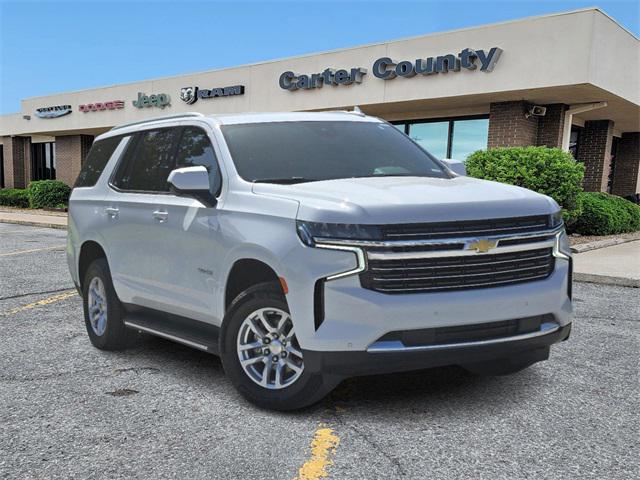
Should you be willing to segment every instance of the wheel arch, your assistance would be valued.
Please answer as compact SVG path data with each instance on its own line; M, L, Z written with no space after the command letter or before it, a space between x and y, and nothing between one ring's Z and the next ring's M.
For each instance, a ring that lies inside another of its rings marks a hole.
M106 253L103 247L99 243L94 240L87 240L82 244L78 258L78 280L81 289L83 286L84 278L90 264L96 259L103 258L108 262Z
M247 257L235 260L226 277L224 295L224 312L226 314L233 300L241 293L246 290L259 284L270 283L280 285L280 278L273 267L264 261L255 258Z

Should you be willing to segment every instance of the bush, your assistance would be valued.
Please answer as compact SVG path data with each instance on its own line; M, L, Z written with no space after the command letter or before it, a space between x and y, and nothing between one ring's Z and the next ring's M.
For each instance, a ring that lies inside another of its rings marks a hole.
M4 206L8 206L25 208L29 208L29 200L28 193L26 189L0 189L0 205Z
M582 203L582 213L570 230L585 235L609 235L640 230L640 206L620 197L598 192L584 192L579 195Z
M467 174L472 177L500 182L523 187L551 197L562 207L565 222L569 225L580 215L580 204L579 195L582 190L582 181L584 173L584 166L574 160L572 155L557 148L537 147L511 147L509 148L496 148L483 151L477 151L467 158L466 163Z
M31 182L27 190L29 197L29 204L31 208L53 208L57 207L61 204L67 204L71 191L70 187L61 181L49 180L44 180Z

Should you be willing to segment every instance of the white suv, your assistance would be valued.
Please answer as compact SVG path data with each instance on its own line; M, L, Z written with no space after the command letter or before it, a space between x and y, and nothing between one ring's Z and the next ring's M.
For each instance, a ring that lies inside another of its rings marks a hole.
M548 357L550 345L568 338L571 325L571 257L558 205L552 199L521 188L459 176L387 122L352 112L251 114L211 117L191 113L120 126L96 138L71 195L69 213L68 260L71 275L83 297L86 326L92 344L101 349L123 349L138 332L146 332L219 355L230 380L245 397L260 406L277 409L299 408L319 400L347 376L456 365L484 374L512 373Z

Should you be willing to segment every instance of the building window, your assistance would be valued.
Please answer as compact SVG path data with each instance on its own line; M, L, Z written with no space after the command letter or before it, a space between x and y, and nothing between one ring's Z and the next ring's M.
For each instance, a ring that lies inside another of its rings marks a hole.
M610 158L609 173L607 184L607 192L612 194L613 182L615 174L616 163L616 159L619 142L619 138L614 136L612 139L610 154Z
M31 180L54 180L56 177L56 169L55 146L55 142L48 142L46 143L35 143L31 144Z
M395 126L403 131L424 148L438 158L451 158L459 160L464 160L473 152L487 148L488 138L488 129L489 121L488 116L471 117L403 122L394 122Z
M4 176L4 168L3 149L3 145L0 145L0 188L4 188L5 187Z
M569 151L576 160L578 157L578 152L582 128L576 125L572 125L570 134L569 147Z

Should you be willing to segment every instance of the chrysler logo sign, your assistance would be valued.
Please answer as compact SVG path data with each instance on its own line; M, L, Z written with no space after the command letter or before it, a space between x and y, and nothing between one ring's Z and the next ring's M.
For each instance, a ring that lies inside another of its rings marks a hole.
M196 102L198 98L203 99L240 95L243 95L245 91L245 87L242 85L235 85L226 87L207 89L202 89L196 86L183 87L180 92L180 97L186 104L192 104Z
M56 106L37 108L35 114L40 118L55 118L63 116L71 113L72 109L71 105L59 105Z

